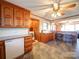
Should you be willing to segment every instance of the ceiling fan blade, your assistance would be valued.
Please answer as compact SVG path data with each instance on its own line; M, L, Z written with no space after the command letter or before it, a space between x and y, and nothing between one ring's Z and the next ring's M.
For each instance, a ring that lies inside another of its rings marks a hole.
M70 4L65 4L63 5L63 9L71 9L75 7L76 7L76 3L68 3Z
M70 3L62 5L62 8L60 5L60 11L59 9L58 14L62 16L65 15L64 11L74 9L75 6L76 8L76 3Z
M59 16L61 16L65 15L64 11L62 10L60 10L57 12Z

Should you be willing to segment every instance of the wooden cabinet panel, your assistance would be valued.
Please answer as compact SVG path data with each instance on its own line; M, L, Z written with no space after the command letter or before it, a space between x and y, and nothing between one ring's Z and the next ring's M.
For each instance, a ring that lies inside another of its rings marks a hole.
M5 50L3 42L0 42L0 59L5 59Z
M31 23L30 16L30 11L25 10L24 13L24 26L28 28L30 28ZM27 11L27 12L26 13L26 11Z
M31 29L29 30L34 31L38 31L39 33L39 20L37 19L33 19L32 17L32 20Z
M40 42L47 42L53 40L55 40L55 33L40 33Z
M2 1L0 1L0 19L1 17L1 5Z
M27 47L29 48L25 48L26 50L26 52L30 52L32 50L32 46Z
M0 46L0 59L4 59L5 55L4 57L4 47L2 46Z
M1 10L2 19L1 26L7 26L5 27L12 26L13 26L13 7L7 3L3 3Z
M25 37L24 42L24 46L25 52L28 52L32 50L32 45L33 41L31 36L27 36L29 37Z
M15 26L19 27L24 25L23 22L23 11L19 8L15 7L14 10L14 26Z
M41 42L48 42L49 38L50 37L46 34L42 33L41 34L40 38L41 36Z

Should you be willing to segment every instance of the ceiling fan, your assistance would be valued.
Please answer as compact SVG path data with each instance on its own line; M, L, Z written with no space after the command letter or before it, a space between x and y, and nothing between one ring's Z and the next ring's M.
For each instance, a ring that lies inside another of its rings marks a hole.
M38 8L43 8L38 10L43 10L49 8L53 9L52 10L52 15L50 16L54 17L58 16L62 16L66 13L63 12L66 10L73 10L76 6L77 5L76 2L67 2L63 4L62 3L61 4L62 0L52 0L52 4L44 5L39 6ZM50 11L49 10L49 12L50 12Z
M74 9L75 6L76 8L76 3L72 2L74 3L69 3L62 5L60 4L61 0L52 0L54 1L52 6L53 10L52 17L61 16L62 16L66 13L63 12L66 10L70 10Z

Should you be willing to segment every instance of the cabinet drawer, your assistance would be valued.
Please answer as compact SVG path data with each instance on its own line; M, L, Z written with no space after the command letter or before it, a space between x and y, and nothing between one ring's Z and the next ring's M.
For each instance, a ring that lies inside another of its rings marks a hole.
M32 39L25 39L25 41L32 41Z
M32 43L27 43L26 42L25 47L32 46Z
M32 39L31 41L25 41L26 45L28 43L33 43Z
M2 41L0 41L0 45L3 45L5 43Z
M25 52L28 52L32 50L32 46L31 46L27 48L25 48Z
M24 38L26 39L32 39L32 37L31 36L27 36L27 37Z

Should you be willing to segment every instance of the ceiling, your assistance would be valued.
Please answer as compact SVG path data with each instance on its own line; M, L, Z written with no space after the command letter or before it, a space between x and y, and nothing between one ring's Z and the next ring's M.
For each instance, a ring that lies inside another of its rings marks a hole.
M32 14L39 16L40 17L44 18L44 19L53 20L53 17L51 17L51 14L52 13L51 10L52 10L52 8L49 8L49 6L42 7L41 5L47 5L52 3L52 0L5 0L14 4L18 5L19 6L23 7L24 8L28 9L32 11ZM67 10L67 11L64 11L65 15L56 17L55 19L65 18L64 17L73 16L73 15L76 15L79 14L79 0L61 0L61 4L64 4L69 2L74 2L75 1L77 3L77 6L73 10ZM40 10L41 8L45 8L43 10ZM46 8L46 9L45 9Z

